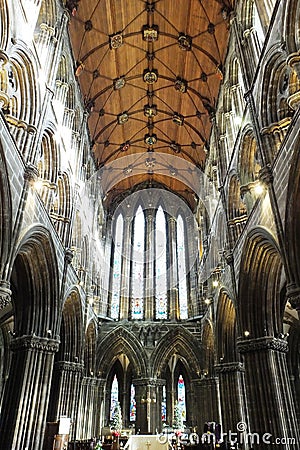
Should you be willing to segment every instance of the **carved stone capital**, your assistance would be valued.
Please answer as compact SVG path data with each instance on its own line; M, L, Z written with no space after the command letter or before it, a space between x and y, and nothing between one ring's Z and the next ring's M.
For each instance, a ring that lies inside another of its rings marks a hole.
M0 282L0 310L4 309L5 308L11 304L11 290L9 289L10 285L8 281L3 280L1 281Z
M224 251L224 256L225 260L228 265L232 265L234 261L234 259L232 251L227 249L227 250Z
M287 286L287 291L286 295L287 299L290 303L292 307L293 308L299 311L300 311L300 287L297 286L293 284Z
M229 373L244 372L244 367L243 363L239 362L231 362L227 363L224 363L216 365L215 368L216 373L220 374L221 373Z
M37 180L38 176L38 172L39 174L37 167L30 163L26 165L24 172L24 180L28 182L30 184L32 184Z
M70 264L72 261L74 255L72 250L70 249L66 249L65 252L65 262L68 264Z
M246 353L258 352L262 352L270 350L283 353L287 353L288 349L288 344L286 340L280 338L276 338L272 336L266 336L262 337L253 339L238 339L237 344L237 348L239 352L243 354Z
M65 361L59 361L55 363L55 370L62 372L62 371L71 372L76 372L81 373L84 371L84 367L83 364L75 362Z
M20 337L14 337L11 342L11 347L12 351L18 352L16 351L33 350L38 352L51 353L56 353L58 350L60 342L58 340L32 335L25 335Z
M259 172L259 180L267 186L271 184L273 181L273 175L272 170L270 165L267 165L263 167L262 168Z

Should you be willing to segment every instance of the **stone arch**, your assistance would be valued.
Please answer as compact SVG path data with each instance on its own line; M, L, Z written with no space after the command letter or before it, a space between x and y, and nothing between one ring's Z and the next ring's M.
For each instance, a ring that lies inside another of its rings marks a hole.
M198 343L192 334L182 327L177 327L174 329L169 331L159 342L151 357L150 365L153 378L154 377L160 377L162 372L166 370L168 363L173 355L177 354L184 364L189 370L192 377L196 378L200 372L201 368L201 357Z
M216 357L217 363L228 363L237 361L236 342L237 336L236 311L235 306L227 291L221 289L218 301L216 316Z
M283 38L285 42L286 40L288 53L296 53L299 51L300 47L299 25L300 21L300 4L299 0L287 0L286 10L286 14L284 16Z
M85 338L84 359L84 363L86 376L94 376L96 372L96 348L97 330L95 321L91 320L86 330Z
M14 254L14 262L11 269L11 276L12 298L14 306L15 322L15 331L20 335L30 335L34 333L39 336L56 336L58 332L58 321L59 277L58 273L57 258L53 241L49 231L42 226L33 226L25 232L19 241Z
M245 242L242 254L239 279L238 300L239 322L241 332L248 332L252 339L265 336L278 336L282 331L282 324L285 301L284 299L280 299L279 292L282 270L282 262L279 249L272 235L265 228L259 227L252 230L248 235Z
M81 362L83 355L83 316L80 291L79 292L77 287L72 288L66 296L63 304L60 336L61 340L61 343L59 351L57 355L57 360L75 362Z
M210 320L206 319L203 325L202 340L202 356L203 368L202 372L207 376L212 376L214 372L214 364L215 338L213 329L213 325Z
M146 377L148 373L147 364L147 356L144 349L134 334L130 332L121 326L118 326L101 340L98 344L96 352L96 366L98 375L105 379L107 376L113 361L115 361L118 355L125 354L132 365L133 371L135 377Z
M10 106L10 114L7 118L9 122L19 127L22 125L29 133L33 131L27 126L36 126L39 108L39 92L36 81L38 78L38 72L34 56L21 44L19 44L14 47L14 51L10 57L10 68L11 72L10 85L10 90L9 94L11 99ZM15 124L13 119L19 121Z
M228 193L228 220L230 232L230 238L232 243L235 243L241 234L247 220L247 210L245 205L241 197L240 181L236 173L232 173L229 180Z

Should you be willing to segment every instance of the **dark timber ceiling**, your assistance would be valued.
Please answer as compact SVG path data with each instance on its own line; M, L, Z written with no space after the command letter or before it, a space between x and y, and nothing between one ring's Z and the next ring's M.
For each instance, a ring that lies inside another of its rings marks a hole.
M77 64L76 71L89 113L88 121L95 159L100 169L115 172L105 189L108 205L121 193L141 183L153 182L163 184L166 188L179 193L187 200L191 207L195 206L193 179L204 166L211 128L210 113L214 111L223 74L223 66L227 48L229 29L229 14L233 7L234 0L80 0L73 12L70 27L73 50Z

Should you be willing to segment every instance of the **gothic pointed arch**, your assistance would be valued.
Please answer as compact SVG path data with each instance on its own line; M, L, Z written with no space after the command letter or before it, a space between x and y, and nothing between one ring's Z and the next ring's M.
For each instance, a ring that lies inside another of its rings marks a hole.
M200 347L194 336L186 329L182 327L176 327L168 332L159 342L152 355L150 365L153 377L160 377L163 372L165 371L171 357L176 354L183 360L190 371L191 375L195 377L200 373L201 363Z
M121 354L126 354L132 366L135 377L146 377L148 372L147 367L147 354L139 341L133 333L121 326L118 326L101 340L98 342L97 351L97 372L101 377L105 378L107 375L111 365L111 362L117 358Z
M20 335L29 335L34 333L39 336L46 336L50 334L55 337L58 332L59 318L56 312L58 308L59 290L58 286L59 278L58 274L57 257L54 244L49 231L41 225L33 226L24 232L19 241L14 254L14 259L11 276L12 296L14 305L15 323L16 329Z
M215 359L214 361L215 341L215 337L212 322L206 318L203 325L202 340L202 354L201 356L203 364L202 365L202 372L207 376L212 376L214 371L214 367Z
M95 321L91 320L88 325L86 331L85 335L84 358L84 364L85 372L86 376L94 376L96 373L96 351L97 329L97 325Z
M240 324L240 329L242 333L248 332L251 338L266 336L276 336L282 332L282 321L285 304L285 300L281 300L279 295L281 278L283 267L280 252L277 244L274 238L268 230L262 227L258 227L251 230L246 239L242 255L240 271L238 294L238 307Z
M221 289L219 296L216 317L216 359L217 363L225 363L237 361L236 343L237 335L236 311L234 303L229 294L225 289Z

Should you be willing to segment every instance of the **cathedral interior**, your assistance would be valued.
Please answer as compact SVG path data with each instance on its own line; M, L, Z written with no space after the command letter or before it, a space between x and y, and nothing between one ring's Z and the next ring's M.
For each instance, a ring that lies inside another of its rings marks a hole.
M218 439L210 447L200 439L194 448L299 449L300 387L300 101L300 0L0 0L0 433L0 450L94 449L91 439L101 439L103 450L118 449L108 438L120 411L120 436L154 435L175 429L200 436L214 425L237 439ZM190 441L185 444L175 448L194 447Z

